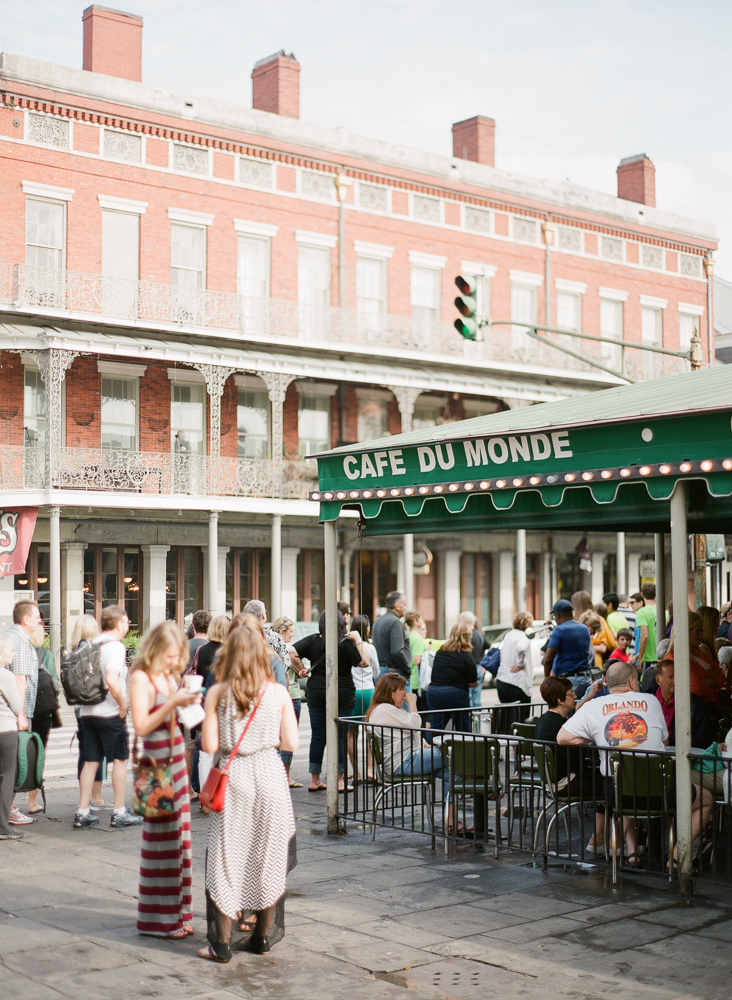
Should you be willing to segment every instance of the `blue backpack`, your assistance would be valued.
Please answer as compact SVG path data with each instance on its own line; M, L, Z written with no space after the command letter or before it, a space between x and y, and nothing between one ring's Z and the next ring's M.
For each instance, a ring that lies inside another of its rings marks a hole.
M497 647L491 647L484 655L480 662L480 666L495 678L500 665L500 649Z

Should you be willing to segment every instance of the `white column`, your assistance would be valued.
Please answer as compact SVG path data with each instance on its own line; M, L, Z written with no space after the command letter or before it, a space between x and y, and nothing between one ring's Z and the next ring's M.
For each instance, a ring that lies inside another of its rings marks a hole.
M226 558L230 550L230 546L218 546L218 578L219 614L226 614Z
M282 569L281 614L288 616L294 621L297 615L297 559L300 549L293 547L283 547L281 551Z
M691 786L691 764L689 758L691 747L690 700L688 578L687 553L688 549L686 495L686 483L677 481L671 500L672 596L674 608L675 714L676 766L676 817L680 886L682 892L690 893L692 889Z
M451 628L457 622L461 609L461 591L460 570L461 552L457 550L446 550L444 554L443 564L445 630L445 635L449 634Z
M527 586L526 579L527 575L526 562L526 529L518 529L516 533L516 594L517 610L520 611L526 610L527 594Z
M414 536L410 534L403 535L403 573L404 581L403 585L407 609L410 610L414 608L414 573L413 569L414 551Z
M338 761L338 735L337 731L338 697L337 573L338 569L337 532L337 520L324 522L325 603L326 619L325 639L326 651L326 735L327 833L338 834L338 793L337 789Z
M640 583L640 573L639 566L641 557L639 553L629 553L627 556L627 593L629 595L638 591Z
M592 552L591 559L592 563L591 586L591 596L593 604L601 602L604 591L604 566L605 552Z
M271 533L271 576L270 621L273 621L282 614L282 555L281 534L282 520L281 515L276 514L272 516Z
M515 613L514 606L514 553L510 551L501 551L499 555L499 622L512 622Z
M62 547L62 569L64 606L63 613L64 633L62 637L63 643L68 646L75 624L80 616L84 614L84 552L87 546L85 542L65 542Z
M219 511L209 511L207 559L207 608L212 615L219 614L218 564L218 525Z
M3 630L12 624L12 614L14 603L14 576L12 575L6 577L0 578L0 629Z
M617 566L616 573L617 581L616 585L618 595L628 594L627 586L626 567L626 559L625 536L625 532L618 532L616 538L616 556Z
M545 617L549 618L554 601L554 596L552 590L552 565L553 553L549 552L543 553L542 568L542 583L541 606Z
M49 594L50 598L49 617L50 646L54 659L58 662L61 644L61 561L60 538L60 506L54 505L49 507L49 538L50 546L49 569Z
M158 544L142 545L143 563L143 593L144 603L142 615L144 630L165 621L166 617L166 559L170 546Z

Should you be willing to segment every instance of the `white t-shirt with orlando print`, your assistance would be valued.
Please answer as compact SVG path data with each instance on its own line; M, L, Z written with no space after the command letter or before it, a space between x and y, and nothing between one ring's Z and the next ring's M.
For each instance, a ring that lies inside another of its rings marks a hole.
M668 739L668 731L658 699L643 692L630 691L622 693L614 693L592 699L576 712L565 724L565 728L573 734L588 740L600 747L607 747L617 750L627 749L660 750ZM609 774L607 754L601 754L601 769L603 774Z

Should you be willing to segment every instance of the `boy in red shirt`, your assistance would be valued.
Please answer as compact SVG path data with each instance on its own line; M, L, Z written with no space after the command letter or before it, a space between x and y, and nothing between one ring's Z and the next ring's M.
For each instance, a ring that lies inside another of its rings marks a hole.
M620 628L617 633L617 647L610 655L608 660L617 659L635 666L636 656L631 656L627 651L633 639L633 634L630 629Z

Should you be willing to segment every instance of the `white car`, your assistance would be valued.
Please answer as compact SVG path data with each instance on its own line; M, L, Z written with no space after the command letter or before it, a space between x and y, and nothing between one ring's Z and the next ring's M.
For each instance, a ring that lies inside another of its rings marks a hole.
M542 648L545 644L554 626L551 622L544 620L535 620L531 627L527 629L526 633L530 640L530 652L533 669L534 682L544 680L543 656ZM503 638L512 627L512 624L498 624L484 627L482 631L491 644L492 648L500 649ZM494 680L487 671L484 677L483 686L487 687Z

